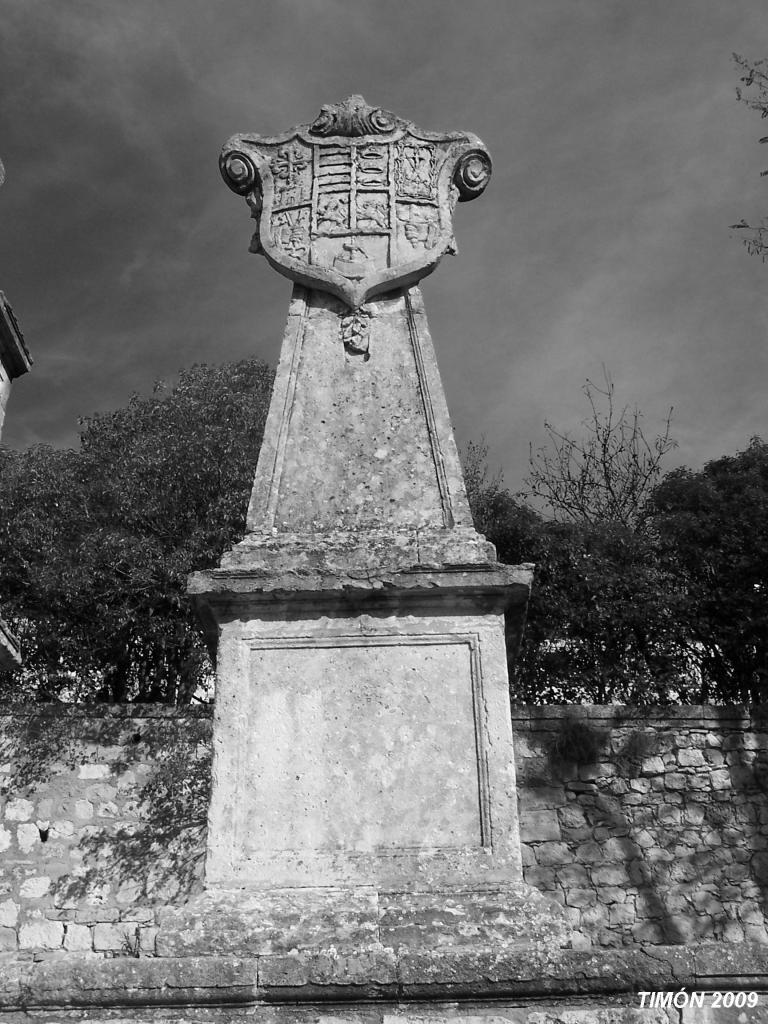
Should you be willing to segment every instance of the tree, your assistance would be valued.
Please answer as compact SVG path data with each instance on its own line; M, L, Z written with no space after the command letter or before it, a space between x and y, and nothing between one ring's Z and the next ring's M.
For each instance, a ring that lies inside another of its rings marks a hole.
M538 545L530 552L536 563L536 574L529 607L528 622L512 691L521 703L593 703L662 704L696 700L698 693L697 680L691 673L691 653L686 630L687 596L674 571L658 560L650 534L615 523L562 523L544 521L539 532Z
M491 476L487 467L487 448L470 444L465 460L467 489L476 528L495 544L502 562L533 561L536 567L526 627L517 659L510 658L510 677L513 700L522 703L622 702L636 704L696 699L696 688L690 673L690 652L683 628L686 594L672 571L656 559L650 534L619 522L598 519L594 507L576 521L547 520L510 494L499 475ZM579 448L589 448L589 441L578 441Z
M125 409L81 419L80 449L60 452L41 445L20 453L0 448L0 608L22 639L24 668L3 677L3 691L40 699L154 700L185 704L212 672L204 642L185 589L189 571L215 566L224 550L243 535L247 504L264 427L274 373L262 361L250 360L218 367L196 366L181 372L177 386L169 391L160 382L150 398L133 397Z
M549 436L549 445L530 452L527 496L541 501L558 521L588 524L616 524L631 529L639 527L644 516L647 499L659 477L663 459L676 444L670 435L672 409L668 414L664 431L649 442L642 428L642 415L636 407L632 410L627 406L617 411L614 399L614 384L607 370L603 367L604 387L598 386L588 379L582 389L590 406L590 415L582 424L585 432L577 437L558 431L547 421L545 427Z
M691 605L687 628L698 655L702 677L701 699L731 702L761 702L768 699L768 444L755 436L745 451L709 462L699 473L684 468L672 471L656 489L652 498L653 522L660 557L674 565L689 594Z
M743 73L740 79L741 85L736 89L737 99L749 108L758 112L763 119L768 118L768 59L751 62L735 52L732 58ZM743 233L742 240L750 255L757 255L765 262L768 257L768 218L764 218L754 225L743 219L730 227ZM758 140L762 143L768 142L768 135ZM761 176L768 176L768 170L763 170Z

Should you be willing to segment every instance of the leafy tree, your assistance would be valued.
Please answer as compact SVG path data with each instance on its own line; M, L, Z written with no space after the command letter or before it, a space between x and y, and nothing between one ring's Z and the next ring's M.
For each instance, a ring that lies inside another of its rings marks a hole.
M531 553L537 566L529 608L528 623L515 676L514 697L522 703L595 703L660 704L697 699L697 681L691 674L691 654L685 627L688 598L673 569L659 561L648 533L614 523L564 523L542 522L537 546Z
M637 528L642 522L648 497L659 477L663 459L677 443L670 437L671 408L666 421L664 432L650 441L646 437L641 423L642 415L636 407L632 411L626 405L620 410L616 408L614 383L604 367L604 386L598 386L588 379L582 389L590 406L590 416L582 423L583 434L576 436L561 432L545 422L550 444L530 453L527 496L541 501L557 521L587 524L614 524L631 529Z
M738 101L743 103L749 108L758 112L763 119L768 118L768 58L751 62L742 56L734 53L733 58L742 73L741 84L736 91ZM743 233L742 240L750 254L759 256L765 262L768 257L768 218L762 218L759 222L751 224L743 219L730 227ZM758 140L762 143L768 142L768 135ZM768 170L764 170L760 176L768 176Z
M150 398L133 397L126 408L82 419L79 450L57 451L42 445L20 453L0 448L0 607L22 639L24 667L2 678L3 693L43 699L153 700L185 704L210 676L211 668L203 638L185 591L187 573L215 565L224 551L241 536L273 380L272 371L260 361L252 360L217 367L197 366L181 372L177 386L169 391L160 382Z
M690 652L681 623L685 621L686 595L672 569L657 560L650 535L619 522L601 521L595 517L565 522L547 520L514 497L504 486L500 476L491 476L487 468L487 448L470 444L465 460L465 479L476 528L495 544L502 562L533 561L536 567L525 632L517 659L510 657L510 675L513 700L522 703L622 702L636 704L696 699L695 683L690 675Z
M653 496L653 527L658 536L657 545L661 557L676 566L690 596L691 606L687 627L699 659L702 678L701 699L734 702L760 702L768 699L768 445L756 436L745 451L707 463L702 471L673 470L657 488Z

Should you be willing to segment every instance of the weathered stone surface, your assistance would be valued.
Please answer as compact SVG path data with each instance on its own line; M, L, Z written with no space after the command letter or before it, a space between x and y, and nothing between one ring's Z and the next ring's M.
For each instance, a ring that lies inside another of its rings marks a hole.
M181 907L168 907L160 910L157 916L159 929L156 938L156 949L159 956L206 955L212 948L225 954L248 955L288 952L293 949L324 949L363 950L378 946L378 894L374 888L359 886L353 889L311 888L255 891L241 890L213 890Z
M348 1012L354 1021L369 1013L364 1004L380 1004L374 1016L394 1014L443 1022L454 1015L495 1019L508 998L517 1012L553 1014L558 1020L591 1020L588 1016L571 1018L573 1013L618 1013L618 1017L598 1016L594 1020L624 1020L625 1011L639 1009L639 992L752 988L760 991L763 1009L768 988L768 973L754 976L724 973L715 981L697 971L695 949L657 947L652 950L619 950L592 952L548 949L509 952L460 950L391 954L373 951L353 954L297 952L250 959L217 955L164 959L98 959L72 956L54 961L0 962L0 1010L5 1014L18 1008L91 1008L87 1020L99 1020L99 1008L111 1007L132 1019L130 1007L179 1007L179 1015L194 1014L193 1006L219 1005L234 1014L238 1005L250 1007L260 1020L269 1019L269 1003L287 1020L305 1020L303 1006L314 1022ZM202 1019L231 1021L237 1017L218 1018L206 1012ZM646 1010L642 1020L657 1018ZM464 1000L461 1010L450 1000ZM76 1013L66 1019L82 1019Z
M305 951L311 956L330 947L353 959L362 953L389 958L392 949L421 949L458 947L506 949L563 946L570 940L570 931L561 908L535 890L521 883L493 890L388 893L361 886L345 889L317 888L225 891L213 890L181 907L161 909L158 913L159 928L155 948L159 956L203 955L211 948L234 955L249 956ZM283 967L294 975L300 964L323 962L287 959Z
M315 617L235 620L222 625L215 731L215 762L206 872L209 885L296 886L376 884L392 888L415 886L445 891L445 885L520 881L521 871L502 617L489 615L325 616L320 594Z
M569 945L570 929L560 906L527 885L520 884L500 890L484 891L381 894L380 941L386 947L419 949L469 946L475 949L485 947L499 952L512 948L549 948Z
M133 1004L190 1004L222 1001L237 1003L255 999L257 994L257 963L214 955L198 958L161 960L125 958L108 960L72 958L35 964L32 972L26 976L25 1002L39 1006L129 1006Z
M292 301L250 503L246 538L221 560L223 568L260 570L272 577L295 573L382 574L415 566L480 565L496 562L494 548L474 531L458 456L421 296L417 289L396 293L370 305L370 358L361 364L351 360L340 339L341 304L328 296L296 288Z

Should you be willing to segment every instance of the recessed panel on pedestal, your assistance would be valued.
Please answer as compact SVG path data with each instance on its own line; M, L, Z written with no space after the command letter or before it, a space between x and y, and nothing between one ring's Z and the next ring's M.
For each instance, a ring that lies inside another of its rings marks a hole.
M236 854L246 858L286 850L328 853L479 848L487 831L480 775L476 707L478 682L473 666L475 655L470 637L336 637L253 642L244 714L249 725L242 740L236 781L240 823L235 835Z

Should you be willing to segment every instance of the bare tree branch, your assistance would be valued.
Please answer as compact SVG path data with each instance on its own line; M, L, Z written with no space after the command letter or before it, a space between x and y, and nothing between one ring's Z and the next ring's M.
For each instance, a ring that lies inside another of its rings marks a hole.
M638 409L625 406L617 411L614 398L614 382L603 366L603 385L598 385L588 379L582 389L590 405L590 416L583 422L584 434L578 438L559 431L548 422L544 423L550 442L539 449L530 449L526 496L537 499L550 509L555 519L577 522L611 522L636 529L643 520L648 496L659 478L663 459L677 444L671 437L672 408L668 413L662 433L649 442L642 428L642 415Z
M768 118L768 58L752 62L735 52L732 58L743 73L740 79L741 84L736 90L737 101L744 103L749 109L757 111L763 119ZM744 232L741 239L750 255L756 255L765 263L768 259L768 218L762 218L757 224L750 224L744 219L731 226L731 230ZM768 142L768 135L759 140L760 144ZM762 170L761 176L768 176L768 170Z

